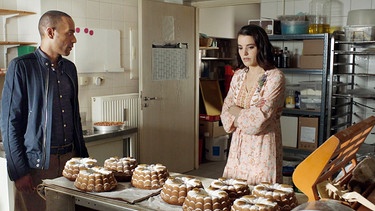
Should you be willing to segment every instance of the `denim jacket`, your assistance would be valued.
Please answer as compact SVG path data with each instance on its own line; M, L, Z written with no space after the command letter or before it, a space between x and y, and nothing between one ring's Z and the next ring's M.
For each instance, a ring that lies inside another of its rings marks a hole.
M8 172L10 179L14 181L27 174L31 168L44 169L49 169L52 120L53 96L53 89L57 88L53 83L49 83L49 77L51 66L51 62L39 48L35 52L13 59L10 63L6 75L2 94L1 126L2 137L7 160ZM74 148L77 156L82 157L88 157L88 153L84 143L79 112L77 72L75 65L70 61L61 57L58 65L69 77L73 86L74 93L73 100L74 138Z

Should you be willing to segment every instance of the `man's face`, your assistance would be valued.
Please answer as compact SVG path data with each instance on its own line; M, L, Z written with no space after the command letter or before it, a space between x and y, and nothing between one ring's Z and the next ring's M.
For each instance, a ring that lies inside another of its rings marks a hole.
M62 17L62 21L58 24L54 30L54 36L53 49L57 54L65 56L68 56L73 47L74 43L77 41L75 35L74 36L75 30L75 26L74 21L70 18L66 17Z

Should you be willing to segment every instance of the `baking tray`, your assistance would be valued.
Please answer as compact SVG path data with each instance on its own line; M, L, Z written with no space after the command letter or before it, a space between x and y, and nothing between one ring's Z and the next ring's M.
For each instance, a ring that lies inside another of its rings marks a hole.
M101 131L116 131L122 129L122 128L124 125L123 123L121 124L117 122L106 122L110 125L95 125L96 123L93 124L93 126L94 130ZM114 124L117 123L119 124ZM112 124L114 125L111 125Z

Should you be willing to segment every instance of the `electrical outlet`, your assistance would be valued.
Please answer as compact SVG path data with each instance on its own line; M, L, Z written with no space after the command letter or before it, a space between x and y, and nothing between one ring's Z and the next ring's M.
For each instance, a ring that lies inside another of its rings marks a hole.
M79 85L81 86L85 86L89 84L89 77L79 77L78 81L79 79Z

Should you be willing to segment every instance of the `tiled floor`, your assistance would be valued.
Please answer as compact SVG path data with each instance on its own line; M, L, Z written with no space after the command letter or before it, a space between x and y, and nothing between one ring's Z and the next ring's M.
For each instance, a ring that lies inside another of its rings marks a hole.
M199 169L194 170L186 173L186 174L190 175L203 177L216 179L222 176L223 171L226 163L226 161L209 161L201 163Z

